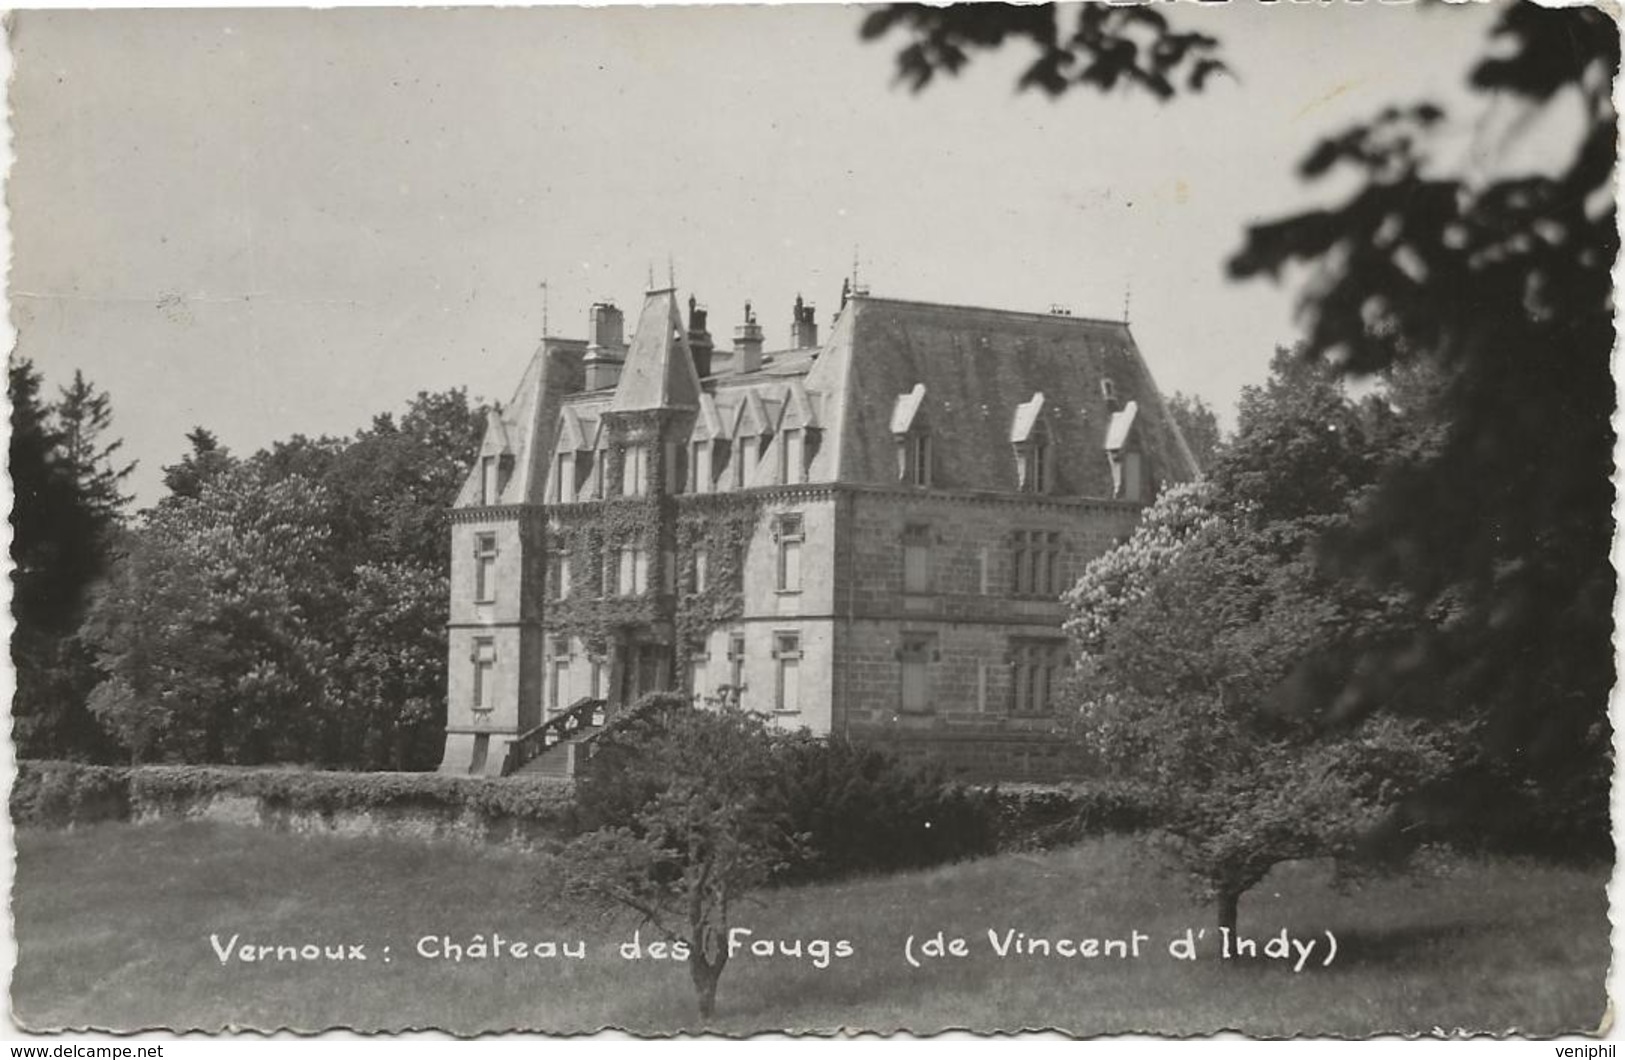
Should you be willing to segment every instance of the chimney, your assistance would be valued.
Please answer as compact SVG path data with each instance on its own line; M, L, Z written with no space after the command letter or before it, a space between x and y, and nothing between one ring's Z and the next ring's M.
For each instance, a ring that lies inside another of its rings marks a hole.
M815 306L804 303L802 297L799 293L795 301L791 340L791 346L796 349L804 349L816 347L818 343L817 326L815 320Z
M748 300L745 305L745 316L744 323L735 328L734 347L734 371L739 372L750 372L761 368L763 349L763 333Z
M624 338L624 320L622 312L609 302L595 302L590 309L588 346L583 363L585 370L585 389L589 391L613 387L618 383L626 349Z
M691 295L688 301L689 314L688 321L688 339L694 362L696 373L701 379L711 375L711 363L714 346L711 335L707 329L707 309L698 305L696 299Z

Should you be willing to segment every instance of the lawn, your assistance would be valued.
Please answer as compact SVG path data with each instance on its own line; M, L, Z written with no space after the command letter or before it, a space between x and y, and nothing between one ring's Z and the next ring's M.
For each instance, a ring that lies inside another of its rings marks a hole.
M848 941L853 952L819 969L811 958L736 956L723 975L714 1030L730 1034L769 1029L1060 1029L1082 1035L1144 1030L1193 1035L1230 1027L1259 1035L1419 1032L1457 1028L1546 1034L1599 1026L1610 950L1604 869L1584 870L1502 859L1438 859L1427 874L1383 880L1340 893L1321 864L1286 865L1242 901L1242 934L1317 941L1300 972L1284 960L1224 961L1205 937L1193 962L1169 957L1167 943L1191 928L1210 928L1211 913L1144 858L1135 839L1114 836L1050 854L1009 855L917 873L772 892L734 918L761 939ZM520 853L398 841L294 835L220 824L169 823L19 834L14 912L18 952L13 988L14 1017L27 1028L442 1028L464 1034L507 1029L579 1031L611 1026L651 1034L694 1028L697 1022L686 969L676 962L621 957L632 924L544 915L531 903L531 864ZM1146 937L1139 958L995 955L987 930L1070 939ZM417 955L420 938L462 943L495 934L509 940L586 942L586 959L516 957L452 960ZM327 947L346 959L240 961L242 946ZM966 954L908 963L903 948L941 933L966 940ZM1339 947L1330 966L1323 965L1329 931ZM217 953L234 935L237 949L224 964Z

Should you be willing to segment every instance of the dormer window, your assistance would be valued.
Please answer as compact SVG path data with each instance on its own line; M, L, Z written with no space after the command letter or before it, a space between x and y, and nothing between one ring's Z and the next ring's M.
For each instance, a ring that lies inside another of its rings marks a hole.
M1114 413L1109 424L1105 446L1111 467L1114 498L1132 501L1143 500L1144 485L1141 454L1135 427L1137 404L1131 400L1119 411Z
M906 484L918 487L928 487L931 483L932 455L931 436L923 430L915 430L899 439L899 479Z
M894 404L890 425L897 447L899 481L910 486L927 487L932 483L933 456L930 429L922 410L925 394L924 384L917 384L907 393L899 395Z
M499 476L499 458L495 455L486 455L481 458L480 463L481 488L480 493L480 504L485 505L491 505L496 503L500 493Z
M699 494L712 492L712 465L713 443L709 441L693 441L691 445L691 449L688 467L688 492Z
M1044 416L1045 398L1042 392L1036 392L1030 400L1017 406L1011 428L1010 439L1016 463L1017 483L1019 491L1029 493L1049 493L1053 487L1053 464L1048 423Z

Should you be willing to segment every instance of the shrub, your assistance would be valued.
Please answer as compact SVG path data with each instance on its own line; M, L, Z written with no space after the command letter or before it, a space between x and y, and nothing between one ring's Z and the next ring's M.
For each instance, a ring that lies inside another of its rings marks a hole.
M838 738L818 739L803 735L786 741L773 797L780 803L791 832L804 836L809 857L791 864L784 878L799 881L918 868L992 853L998 845L997 797L993 793L950 783L937 768L909 766L887 751Z
M124 767L94 766L71 762L41 762L25 761L19 763L10 798L10 810L15 826L60 827L127 818L131 809L130 770Z

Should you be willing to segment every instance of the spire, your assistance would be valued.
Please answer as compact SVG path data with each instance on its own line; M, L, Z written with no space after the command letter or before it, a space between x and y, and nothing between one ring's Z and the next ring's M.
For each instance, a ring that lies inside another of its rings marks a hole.
M627 411L663 408L697 408L700 387L674 290L650 292L646 298L621 374L610 411Z

